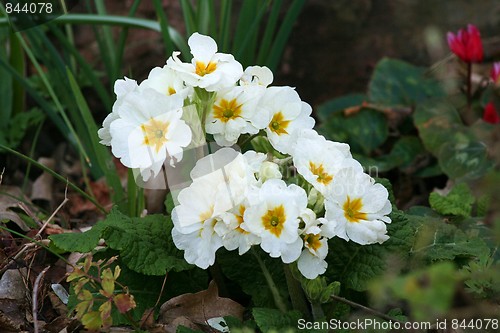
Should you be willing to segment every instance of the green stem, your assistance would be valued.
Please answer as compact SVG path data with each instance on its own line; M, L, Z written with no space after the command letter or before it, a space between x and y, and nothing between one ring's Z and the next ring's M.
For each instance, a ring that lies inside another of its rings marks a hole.
M224 297L228 297L229 293L225 283L223 274L219 264L218 265L217 260L213 265L209 267L209 271L217 286L219 294L219 296Z
M464 117L464 121L466 125L472 124L474 120L474 118L472 112L472 63L468 62L467 65L467 108Z
M284 313L287 312L287 307L285 303L279 293L279 291L270 273L262 260L256 250L252 248L252 253L255 257L256 258L265 278L269 288L273 296L274 301L276 306L280 311Z
M325 318L325 315L320 302L315 302L311 302L311 304L312 316L314 321L319 321Z
M285 274L288 289L292 304L294 310L300 311L305 317L305 319L310 320L312 318L305 295L299 281L298 281L293 277L292 273L288 264L284 264L283 267Z

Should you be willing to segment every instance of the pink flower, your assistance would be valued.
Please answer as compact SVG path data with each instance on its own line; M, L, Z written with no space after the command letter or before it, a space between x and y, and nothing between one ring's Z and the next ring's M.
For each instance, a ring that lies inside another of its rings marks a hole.
M490 76L494 83L499 83L500 77L500 62L495 62L491 70Z
M495 107L495 106L493 102L489 102L485 107L484 111L483 118L484 121L492 124L496 124L500 123L500 116Z
M448 32L447 37L448 44L452 52L458 56L462 60L468 63L477 62L481 62L483 59L483 48L480 33L476 26L470 24L467 26L467 30L463 29L459 30L456 35L452 32Z

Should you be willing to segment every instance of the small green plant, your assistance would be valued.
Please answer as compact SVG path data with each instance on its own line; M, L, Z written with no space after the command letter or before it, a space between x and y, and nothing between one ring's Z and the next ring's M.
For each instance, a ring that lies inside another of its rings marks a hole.
M86 329L92 330L109 329L113 323L112 314L112 308L129 318L128 311L136 307L134 296L129 293L128 288L117 281L121 271L120 267L116 264L113 270L109 267L118 257L112 257L106 261L102 260L95 262L92 259L92 255L87 255L84 261L75 267L74 271L67 277L67 282L71 282L74 292L78 301L75 307L76 318L81 320Z

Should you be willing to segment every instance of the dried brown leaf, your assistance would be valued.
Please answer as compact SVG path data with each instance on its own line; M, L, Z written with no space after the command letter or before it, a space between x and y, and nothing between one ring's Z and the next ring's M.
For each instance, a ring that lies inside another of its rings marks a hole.
M159 319L159 323L171 324L178 318L185 317L195 324L201 324L206 325L208 319L217 317L232 316L241 319L245 308L238 303L228 298L223 298L218 296L218 288L213 280L209 285L208 289L194 294L184 294L173 298L163 304L160 309Z
M18 214L11 210L13 208L18 208L18 203L21 201L29 201L22 192L19 187L11 186L0 186L0 220L9 220L15 223L24 231L31 230L25 223L18 215Z
M32 189L31 200L43 200L47 202L52 205L53 203L53 176L46 172L44 172L33 182ZM54 159L42 157L38 159L39 163L49 168L50 169L54 169L55 165Z

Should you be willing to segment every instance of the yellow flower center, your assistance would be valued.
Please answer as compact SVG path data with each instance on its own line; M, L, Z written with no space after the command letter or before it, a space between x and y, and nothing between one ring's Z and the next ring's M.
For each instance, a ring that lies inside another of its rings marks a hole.
M217 67L216 63L209 62L206 66L205 63L200 61L197 61L196 64L196 74L198 74L200 76L205 76L203 75L209 74L215 71Z
M283 205L274 208L267 211L266 215L262 216L262 221L264 225L265 229L277 237L281 235L286 219L286 217Z
M202 222L210 218L212 218L211 217L213 213L214 207L212 204L208 210L204 212L199 215L200 221Z
M168 95L172 95L176 93L176 90L172 87L168 87L168 91L167 93Z
M238 222L238 226L236 228L237 231L243 234L248 234L250 233L241 228L241 224L244 222L243 218L246 207L242 205L240 205L239 210L239 215L236 215L236 218Z
M317 235L311 234L306 234L304 238L304 241L307 247L315 251L317 251L322 245L320 241L321 236L318 233Z
M238 118L242 111L240 103L238 106L236 98L229 101L225 100L227 99L222 99L218 105L214 104L213 108L214 112L214 118L215 118L225 123L232 119Z
M348 195L346 200L343 206L344 214L345 218L350 222L358 222L361 220L366 220L367 216L367 214L362 212L361 211L363 207L362 200L361 198L357 198L353 200L352 201Z
M333 180L333 176L325 172L323 165L324 164L319 164L319 166L312 162L309 162L309 166L312 173L317 176L317 181L322 184L327 185Z
M286 130L290 122L288 119L288 121L284 120L284 115L281 113L283 112L279 112L275 114L274 113L273 117L270 122L269 125L270 130L279 135L284 134L289 134Z
M144 135L144 139L143 144L150 146L155 148L157 154L161 148L167 141L166 135L169 126L169 122L164 122L156 120L152 117L147 123L140 125Z

